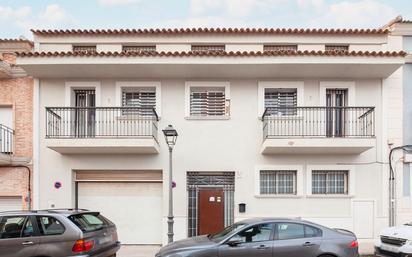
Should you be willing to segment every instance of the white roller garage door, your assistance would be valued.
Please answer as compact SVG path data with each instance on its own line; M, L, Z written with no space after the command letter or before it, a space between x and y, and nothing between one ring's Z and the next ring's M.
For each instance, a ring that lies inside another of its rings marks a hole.
M149 182L82 182L78 184L78 207L101 212L105 216L115 223L118 230L119 240L124 244L161 244L162 234L162 184Z
M20 197L8 197L0 196L0 211L7 211L22 210L22 198Z

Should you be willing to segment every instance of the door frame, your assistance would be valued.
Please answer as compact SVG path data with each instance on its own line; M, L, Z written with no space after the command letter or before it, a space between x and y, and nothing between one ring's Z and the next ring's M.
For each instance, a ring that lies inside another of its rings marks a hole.
M188 237L197 236L198 234L198 220L199 214L198 202L199 192L200 188L205 188L209 187L214 188L223 188L224 196L224 225L225 227L234 223L234 210L235 208L234 203L235 181L235 172L232 171L228 172L201 172L187 171L187 188L188 196L187 209L188 225L187 229Z

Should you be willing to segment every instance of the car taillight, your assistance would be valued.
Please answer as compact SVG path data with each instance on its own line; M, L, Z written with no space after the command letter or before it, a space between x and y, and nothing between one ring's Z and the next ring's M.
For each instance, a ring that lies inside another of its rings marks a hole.
M91 250L94 246L94 240L85 241L84 239L81 239L76 241L72 249L72 252L77 253L87 252Z
M352 241L349 245L349 248L358 248L359 245L357 240Z
M116 231L112 233L112 237L113 241L117 242L118 240L118 235Z

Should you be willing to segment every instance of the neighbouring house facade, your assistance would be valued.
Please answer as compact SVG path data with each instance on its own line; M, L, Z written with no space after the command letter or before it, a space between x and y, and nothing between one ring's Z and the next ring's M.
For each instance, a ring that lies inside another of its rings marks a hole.
M34 52L18 54L18 64L34 77L34 134L37 139L34 145L35 189L34 208L52 208L73 207L99 210L117 224L121 241L126 244L161 244L166 242L168 195L168 151L161 130L169 124L173 125L179 134L173 153L175 239L209 233L242 219L254 217L299 217L329 226L350 229L358 235L363 252L371 251L373 240L388 223L388 153L390 148L403 143L403 82L402 71L406 56L400 37L392 35L391 28L378 29L216 29L124 30L34 30ZM398 222L407 221L412 213L411 199L403 197L398 206ZM399 195L408 184L401 175L398 179ZM396 162L396 171L402 175L403 162Z
M16 56L15 52L30 52L33 47L33 43L27 40L13 39L0 39L0 210L5 210L26 209L30 208L31 174L32 167L31 163L32 153L32 112L33 104L32 99L33 79L26 74L20 67L16 66Z

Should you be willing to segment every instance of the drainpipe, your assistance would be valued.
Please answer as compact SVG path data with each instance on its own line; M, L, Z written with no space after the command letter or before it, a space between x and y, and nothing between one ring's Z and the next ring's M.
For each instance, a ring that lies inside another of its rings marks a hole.
M28 187L27 197L26 195L27 199L28 209L31 210L31 171L29 167L25 165L8 165L4 166L0 166L2 167L19 168L25 168L27 170L28 174L28 182L27 189Z

